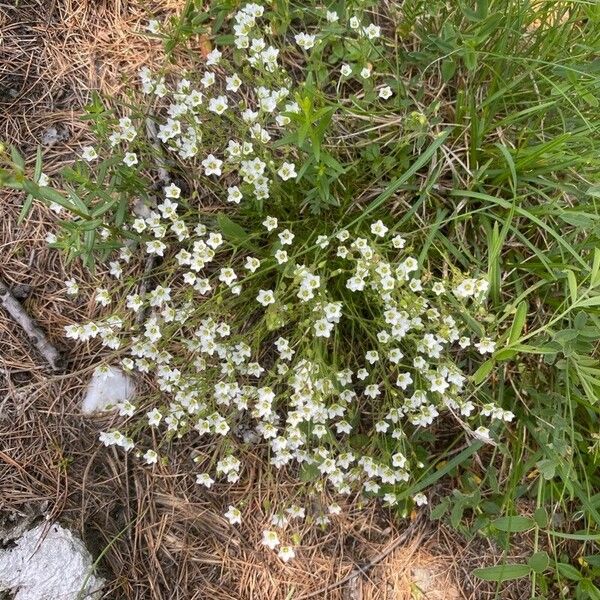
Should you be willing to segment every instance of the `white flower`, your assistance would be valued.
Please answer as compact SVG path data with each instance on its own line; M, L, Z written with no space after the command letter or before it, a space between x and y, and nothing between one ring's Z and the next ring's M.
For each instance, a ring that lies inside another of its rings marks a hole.
M79 286L75 280L71 278L65 281L66 293L69 295L74 296L78 295L79 291Z
M228 101L226 96L219 96L216 98L212 98L209 102L208 110L215 113L219 115L223 114L228 107Z
M243 198L243 196L241 192L237 186L233 186L228 188L228 194L227 201L232 203L239 204L240 202Z
M285 181L297 177L297 174L295 170L295 164L291 163L284 162L283 164L277 172L280 178Z
M408 387L412 382L413 381L411 376L410 373L400 373L397 378L396 385L402 389L402 390L406 390Z
M291 245L295 236L292 232L287 229L285 229L285 230L278 234L278 236L282 245Z
M200 80L200 81L205 89L213 85L216 81L215 74L211 72L207 71Z
M257 295L256 299L261 305L265 307L275 302L275 296L271 290L263 290L261 289Z
M385 86L381 88L380 89L378 93L379 97L385 100L390 98L393 94L393 92L390 86Z
M196 476L196 483L202 485L203 485L208 488L211 488L214 483L214 480L210 477L208 473L203 473Z
M84 147L82 152L81 157L88 162L92 162L94 160L98 158L98 154L94 148L90 146L85 146L87 147Z
M334 23L339 21L339 16L337 12L333 11L327 11L326 14L326 18L329 23Z
M340 69L342 76L347 77L351 75L352 73L352 68L351 66L347 64L343 64Z
M42 172L39 177L38 182L37 182L40 187L46 187L49 185L50 181L49 176Z
M381 33L381 29L380 27L373 24L371 24L365 28L363 28L363 33L370 39L374 39L380 37Z
M384 237L388 230L389 230L380 219L374 223L370 226L371 233L379 237Z
M287 251L283 250L279 250L275 252L275 257L279 265L286 263L289 259L287 252Z
M360 75L363 79L367 79L370 78L371 74L372 71L370 66L366 67L365 67L361 70Z
M489 429L481 426L474 431L473 430L473 435L478 439L483 442L488 443L495 444L490 434Z
M278 553L278 557L282 559L284 562L288 562L291 559L295 557L295 552L294 550L291 546L287 545L285 546L281 546L281 547Z
M153 450L148 450L144 455L143 457L147 465L148 464L156 464L158 461L158 454Z
M397 249L401 249L404 248L406 242L404 238L399 235L397 235L392 238L392 243L393 247Z
M123 163L130 167L135 165L138 164L138 158L136 154L128 151L123 159Z
M159 240L153 240L146 243L146 250L148 254L155 254L162 257L166 248L165 244Z
M208 176L213 175L221 176L221 168L223 161L217 158L213 154L209 154L202 162L202 164L205 170L205 174Z
M157 426L160 422L162 419L162 415L158 409L154 407L154 409L146 414L150 426Z
M480 354L493 353L496 347L496 343L492 340L490 338L484 337L479 342L474 344Z
M277 228L278 224L278 220L274 217L268 216L262 223L263 225L269 232Z
M232 505L229 505L228 510L223 514L227 519L231 525L237 524L241 524L242 521L241 516L241 511Z
M159 21L155 19L150 19L146 27L147 31L154 34L158 34L160 31L160 25Z
M359 20L356 16L352 16L354 17L351 17L349 22L350 28L354 29L358 29L360 25L360 21Z
M262 543L271 549L275 549L280 543L278 536L276 532L271 530L263 530L263 536Z
M181 193L181 189L177 186L175 184L171 183L171 184L163 188L164 194L165 192L165 197L171 199L176 199L180 198Z
M309 50L311 48L315 45L316 36L304 33L300 33L295 36L295 40L298 45L305 50Z
M234 74L230 77L226 77L226 88L228 91L237 92L242 84L241 80L237 74Z
M222 54L219 50L215 48L211 52L207 54L206 59L206 64L210 66L219 64Z
M254 273L260 266L260 260L254 257L247 257L246 259L245 268L251 272Z
M427 497L422 493L418 493L413 496L413 501L417 504L415 505L420 506L427 505L428 503Z

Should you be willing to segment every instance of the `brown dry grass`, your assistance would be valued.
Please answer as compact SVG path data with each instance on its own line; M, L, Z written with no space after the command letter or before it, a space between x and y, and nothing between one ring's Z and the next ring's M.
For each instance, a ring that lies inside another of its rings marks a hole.
M0 199L0 276L10 285L27 284L32 288L25 307L58 346L66 350L68 359L67 375L50 376L17 327L0 311L0 525L24 518L58 519L78 532L96 557L102 555L98 568L108 579L107 598L135 600L155 599L276 600L292 599L369 600L492 598L495 590L473 580L470 573L487 555L493 563L494 548L482 541L467 545L444 528L416 519L411 525L394 521L389 513L375 507L362 509L350 503L326 531L307 533L297 559L285 565L272 552L260 548L259 539L272 514L264 507L293 492L293 483L282 474L273 479L260 456L248 455L242 483L233 486L218 484L208 492L194 483L188 448L172 445L169 466L143 467L134 457L100 447L97 432L110 426L111 416L84 419L79 410L80 396L95 364L109 355L94 346L67 347L63 334L64 325L94 317L93 278L76 264L65 265L59 253L48 249L43 239L53 225L53 215L38 205L20 227L17 222L21 198L5 192ZM44 145L44 171L52 174L69 161L88 133L78 118L92 88L116 96L141 65L157 61L157 46L135 34L147 14L178 10L184 0L24 0L10 5L0 2L0 25L4 38L0 51L0 137L18 146L30 163L36 147L54 127L61 140ZM222 515L230 503L243 507L244 527L232 529ZM77 301L68 300L61 289L67 276L79 280L83 292ZM504 588L502 598L529 597L521 582ZM211 448L197 444L198 455L209 457Z

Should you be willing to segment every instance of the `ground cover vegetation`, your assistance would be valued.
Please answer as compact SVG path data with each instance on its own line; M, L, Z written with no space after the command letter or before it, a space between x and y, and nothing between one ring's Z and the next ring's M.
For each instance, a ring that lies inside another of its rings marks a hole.
M595 2L431 2L245 3L214 1L208 6L191 1L178 17L150 16L145 34L164 46L165 64L159 72L144 68L115 111L98 95L87 108L87 119L98 140L58 177L45 176L41 152L33 173L15 150L4 182L25 191L23 215L41 201L57 214L58 231L47 242L92 270L107 263L112 279L96 291L97 319L66 328L65 335L81 345L98 339L110 352L98 371L110 376L110 365L152 380L149 393L119 406L119 426L99 433L99 443L118 446L149 466L168 461L174 446L190 449L190 476L209 490L216 481L236 482L244 477L246 448L261 448L274 472L292 473L299 483L281 505L268 507L273 519L260 540L286 562L301 552L305 522L324 529L341 508L336 501L317 506L310 500L324 490L385 504L402 519L424 506L467 536L490 536L508 552L516 535L530 534L533 542L529 560L477 570L479 578L499 583L529 577L532 597L598 598L600 497L597 471L600 452L598 343L600 291L598 116L600 9ZM239 505L231 504L224 515L232 525L244 528ZM128 266L141 258L147 264L142 278ZM197 440L210 440L210 455L198 455ZM77 297L77 281L67 280L64 294ZM451 479L454 485L441 493L434 485ZM186 69L178 64L175 51L186 55Z

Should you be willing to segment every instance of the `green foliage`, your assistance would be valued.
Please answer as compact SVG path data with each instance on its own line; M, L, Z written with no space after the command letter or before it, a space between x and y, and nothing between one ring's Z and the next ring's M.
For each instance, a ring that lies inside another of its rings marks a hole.
M600 364L597 356L600 333L600 123L597 104L600 91L600 10L596 2L482 0L457 2L408 0L377 6L388 37L382 48L363 38L340 37L341 24L327 23L315 3L272 2L274 35L290 36L313 26L321 32L322 42L307 60L296 98L301 111L291 116L290 130L272 145L297 157L298 178L294 188L278 187L268 211L302 229L309 249L319 233L343 220L353 226L382 217L394 232L412 231L424 272L437 273L450 269L487 274L497 328L504 332L492 357L472 367L479 402L494 401L517 415L506 437L486 455L477 441L454 455L449 448L436 448L437 457L414 486L399 496L401 500L441 480L453 484L431 511L434 518L447 520L465 536L489 536L509 553L513 535L532 535L536 546L526 561L477 569L478 578L498 583L529 576L535 594L598 599L600 511ZM151 202L157 155L149 139L140 139L136 151L145 158L146 173L124 166L119 159L103 158L93 172L80 161L64 172L60 191L40 186L41 153L32 173L17 152L12 151L12 171L3 175L4 184L25 190L24 216L35 199L64 206L71 213L57 246L91 266L96 258L105 259L113 248L139 237L122 229L134 199ZM239 2L215 1L208 10L202 2L189 0L179 20L170 21L159 36L168 54L188 50L196 36L214 36L219 43L232 43L224 24ZM239 251L254 248L266 207L260 202L214 218L224 237ZM104 144L116 119L95 97L87 116ZM373 81L358 79L359 64L372 63L395 94L388 102L380 102ZM191 189L194 200L203 197L196 180L176 158L170 158L168 167ZM268 331L278 330L284 321L280 307L271 305L268 316ZM368 2L336 3L337 8L366 9ZM352 78L339 77L339 68L346 63L353 67ZM148 115L148 106L132 105L139 121ZM552 546L568 542L571 555L561 556ZM318 475L308 465L299 476L309 482ZM300 55L287 49L291 73ZM476 451L486 463L482 472L472 458ZM98 235L99 226L112 231L108 241ZM367 319L366 313L355 318L358 331ZM520 504L534 505L530 514L521 514ZM358 433L354 438L358 448L366 448Z

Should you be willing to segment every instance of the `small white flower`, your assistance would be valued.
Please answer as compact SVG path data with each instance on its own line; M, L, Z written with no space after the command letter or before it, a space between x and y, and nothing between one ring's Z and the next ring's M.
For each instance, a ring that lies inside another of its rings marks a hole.
M474 344L480 354L493 353L496 347L496 343L489 338L484 337L479 342Z
M351 29L358 29L360 25L360 23L359 19L355 16L352 16L349 21L349 25Z
M290 163L284 162L280 169L277 172L279 176L282 180L286 181L290 179L295 179L297 176L294 163Z
M202 164L205 170L205 174L208 176L213 175L221 176L221 168L223 161L217 158L213 154L209 154L202 162Z
M49 176L42 172L39 177L38 182L37 182L40 187L46 187L49 185L50 181Z
M281 546L277 556L285 562L289 562L288 561L295 557L295 552L294 550L291 546L287 545L285 546Z
M413 496L413 500L416 504L418 506L423 506L428 504L428 501L426 496L422 493L418 493Z
M380 89L378 93L379 97L385 100L390 98L393 94L393 92L390 86L385 86Z
M298 45L305 50L311 49L315 44L316 36L304 33L300 33L295 36L295 40Z
M254 273L260 266L260 260L254 257L247 257L246 259L245 268L251 272Z
M241 192L237 186L233 186L228 188L228 194L227 201L232 203L239 204L243 198L243 196Z
M160 31L160 25L159 21L155 19L150 19L146 27L147 31L154 34L158 34Z
M211 488L214 483L214 480L210 477L208 473L203 473L196 476L196 483L204 486L208 488Z
M271 304L275 303L275 296L271 290L263 290L261 289L257 295L256 299L261 305L265 307Z
M337 12L333 11L328 11L327 10L326 15L327 22L332 23L338 22L339 20L339 16Z
M158 461L158 454L153 450L149 450L143 455L144 461L145 459L146 464L150 465L151 464L156 464Z
M370 66L362 68L360 74L360 75L363 79L367 79L370 78L372 71Z
M173 183L163 188L165 195L166 198L172 199L176 199L180 198L181 193L181 189Z
M230 77L226 77L226 88L228 91L237 92L241 85L242 85L242 81L241 80L237 74L235 74Z
M341 74L345 77L349 77L352 73L352 67L348 64L343 64L340 69Z
M291 245L295 236L292 232L287 229L285 229L285 230L278 234L278 236L282 245Z
M381 29L380 27L373 24L370 24L370 25L364 28L363 29L363 33L370 39L374 39L380 37L381 33Z
M84 147L82 152L81 157L88 162L92 162L94 160L98 158L98 154L94 148L90 146L85 146L87 147Z
M208 71L204 73L204 74L200 81L205 89L211 86L215 83L216 79L215 74L211 72Z
M206 64L210 66L217 65L220 61L222 54L219 50L215 48L211 52L207 54L206 59Z
M380 219L374 223L370 226L371 233L379 237L384 237L388 230L389 230Z
M148 412L146 416L147 416L148 420L150 426L157 426L160 422L162 419L162 415L158 409L154 408L152 411Z
M215 114L219 115L223 114L228 107L228 101L226 96L221 96L211 99L209 102L208 110L215 113Z
M271 530L263 530L263 536L262 543L271 549L275 549L280 543L278 536L276 532Z
M130 167L135 165L138 164L138 158L136 154L128 151L123 159L123 163Z
M66 293L71 296L77 296L79 292L79 286L75 280L71 278L65 281Z
M275 257L279 265L286 263L289 259L287 251L283 250L279 250L275 252Z
M223 514L227 519L231 525L237 524L241 524L242 521L241 516L242 516L240 510L233 506L234 505L229 505L228 510Z
M268 216L262 223L263 225L269 232L277 228L278 224L278 220L274 217Z

